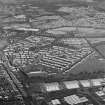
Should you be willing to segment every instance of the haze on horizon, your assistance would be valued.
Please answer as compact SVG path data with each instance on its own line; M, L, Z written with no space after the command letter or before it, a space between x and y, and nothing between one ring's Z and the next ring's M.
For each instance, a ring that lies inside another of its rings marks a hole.
M99 0L0 0L0 2L5 3L16 3L24 1L24 2L27 1L25 2L29 1L27 2L32 1L36 1L39 2L37 1L42 2L60 2L64 1L62 2L67 1L78 1L76 2L81 1L92 2L93 1L97 1ZM102 0L101 0L100 1L104 1Z

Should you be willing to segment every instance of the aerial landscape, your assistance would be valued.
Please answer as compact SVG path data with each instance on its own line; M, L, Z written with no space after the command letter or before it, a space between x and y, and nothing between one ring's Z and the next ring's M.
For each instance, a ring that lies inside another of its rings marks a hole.
M105 105L105 0L0 0L0 105Z

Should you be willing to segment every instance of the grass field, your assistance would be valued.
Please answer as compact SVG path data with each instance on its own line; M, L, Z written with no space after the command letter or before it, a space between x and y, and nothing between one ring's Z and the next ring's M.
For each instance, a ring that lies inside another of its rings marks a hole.
M96 54L93 54L89 56L85 59L81 61L83 62L78 63L76 66L71 69L70 73L77 74L81 72L90 72L91 73L102 70L105 71L105 61L103 62L102 62L99 60L97 60L101 57L100 56L96 57L97 56L93 56Z

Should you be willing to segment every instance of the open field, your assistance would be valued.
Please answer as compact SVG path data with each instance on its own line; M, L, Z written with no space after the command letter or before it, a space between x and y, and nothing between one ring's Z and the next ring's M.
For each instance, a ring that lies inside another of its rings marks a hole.
M104 66L105 61L101 62L103 61L97 60L100 58L100 55L99 57L95 57L94 54L95 53L92 54L85 59L83 61L79 63L70 70L72 71L68 73L72 73L77 74L81 72L91 72L89 73L96 72L101 70L105 70L105 64ZM97 59L97 58L98 58L98 59Z

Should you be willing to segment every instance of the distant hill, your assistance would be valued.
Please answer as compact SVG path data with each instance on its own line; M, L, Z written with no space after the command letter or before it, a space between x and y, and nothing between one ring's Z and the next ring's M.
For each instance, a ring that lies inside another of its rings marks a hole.
M23 0L26 1L31 1L44 2L49 2L47 3L54 2L60 2L58 3L63 2L67 2L71 1L78 2L93 2L95 0Z
M18 4L16 3L20 2L24 0L0 0L0 4ZM27 1L28 0L26 0L26 1Z
M90 2L90 3L94 1L96 1L98 0L0 0L0 2L8 4L14 3L25 2L33 2L46 3L56 3L69 2L67 3L72 2L79 2L77 3L82 2ZM99 0L99 1L103 1L104 0Z

